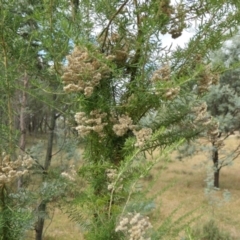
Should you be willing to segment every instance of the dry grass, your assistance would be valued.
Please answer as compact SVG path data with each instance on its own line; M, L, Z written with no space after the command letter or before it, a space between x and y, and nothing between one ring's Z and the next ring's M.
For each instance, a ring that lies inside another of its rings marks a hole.
M84 240L83 235L80 230L80 226L69 218L68 214L56 207L57 204L51 203L47 205L48 217L45 221L43 235L43 240ZM59 152L59 148L54 145L53 152L54 156L53 156L50 169L54 170L60 166L66 167L67 165L69 166L73 164L76 165L76 161L79 164L81 163L81 159L82 149L76 151L76 155L80 157L76 160L76 159L67 160L66 155L63 150ZM43 146L46 146L46 141L45 136L38 136L37 138L34 136L28 136L27 140L27 144L29 148L33 145L39 144L39 142L43 143ZM41 175L34 174L30 187L28 186L31 191L35 191L38 189L42 179ZM27 236L27 240L35 239L35 230L28 232ZM37 160L41 163L39 164L44 164L45 154L44 151L41 158Z
M84 239L79 226L74 222L69 219L67 214L63 213L60 209L56 208L55 209L51 209L49 218L45 222L45 226L43 236L43 240L82 240ZM35 239L35 235L34 231L32 231L28 233L27 239Z
M183 160L185 161L174 160L174 153L171 160L167 165L167 167L160 163L153 170L151 174L154 176L159 175L160 170L160 176L150 191L150 194L154 194L165 187L172 183L173 185L156 199L156 203L160 208L159 220L164 219L175 209L181 205L181 207L175 216L176 219L188 211L201 206L202 208L196 212L204 216L196 223L198 226L211 219L215 220L221 228L228 231L231 235L237 239L240 239L240 161L240 157L236 159L234 165L223 168L220 174L220 190L215 193L216 196L223 200L222 195L225 189L229 190L231 194L231 201L222 203L221 206L213 206L209 205L209 199L204 193L204 189L206 185L205 181L207 174L207 165L211 165L212 163L205 154L197 155L189 159ZM234 149L240 142L239 138L231 137L226 142L225 149Z
M230 202L224 203L219 207L209 205L208 200L204 193L206 174L206 164L212 164L210 160L207 160L206 154L197 155L189 159L185 159L184 161L174 160L175 156L173 153L171 161L166 164L162 162L156 165L156 167L151 171L152 176L151 180L156 181L153 185L149 194L152 195L160 191L167 186L173 184L163 193L158 195L156 199L156 205L160 207L160 212L157 212L155 216L159 224L175 209L181 207L175 216L176 218L193 209L202 206L197 212L197 214L204 214L200 221L195 222L197 226L201 225L210 219L216 220L220 227L230 232L233 237L240 240L240 157L235 162L233 166L226 167L221 170L220 179L220 190L216 192L216 196L220 197L225 189L229 190L231 194L231 198ZM51 221L49 220L46 221L45 240L72 240L83 239L80 229L76 223L70 221L67 215L62 212L58 209L55 209L53 217ZM237 137L232 137L227 140L226 145L226 149L233 149L240 141ZM146 184L148 184L150 180L146 180ZM57 163L53 162L53 166Z
M64 214L61 210L57 209L55 209L54 214L52 220L47 220L45 225L46 227L44 240L82 240L84 239L79 226L74 222L69 219L67 214Z

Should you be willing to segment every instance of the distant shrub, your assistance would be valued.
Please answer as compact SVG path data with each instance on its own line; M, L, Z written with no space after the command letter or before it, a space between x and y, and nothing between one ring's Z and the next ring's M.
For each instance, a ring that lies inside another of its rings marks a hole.
M228 232L225 232L219 229L219 228L214 221L215 220L210 220L209 222L205 223L201 229L199 228L188 231L187 237L184 237L183 240L233 240L233 239Z

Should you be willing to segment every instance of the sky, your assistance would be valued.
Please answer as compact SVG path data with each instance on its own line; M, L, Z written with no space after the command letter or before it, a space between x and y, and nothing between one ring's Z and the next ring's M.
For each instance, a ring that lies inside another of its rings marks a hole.
M184 46L194 34L193 31L189 31L188 29L188 31L184 30L181 36L175 39L172 38L170 34L167 34L163 35L162 39L163 47L168 46L170 46L172 43L172 49L176 48L177 46L184 47Z

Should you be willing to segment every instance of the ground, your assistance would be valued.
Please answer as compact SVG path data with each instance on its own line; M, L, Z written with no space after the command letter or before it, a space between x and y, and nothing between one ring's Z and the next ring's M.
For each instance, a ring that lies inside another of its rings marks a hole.
M166 162L162 161L158 163L151 173L151 177L145 180L145 184L148 185L150 181L155 181L149 193L151 195L169 186L163 193L159 194L155 201L160 210L155 217L159 224L175 209L179 209L174 216L176 219L188 211L198 208L196 215L202 214L202 218L193 223L198 226L211 219L215 220L219 227L230 232L233 237L240 240L240 158L235 160L234 165L222 168L220 175L220 189L215 191L213 196L207 196L204 192L206 185L205 180L207 176L207 166L211 166L211 162L205 153L198 154L190 158L187 158L182 161L176 160L176 152L170 156L170 161ZM70 220L67 215L59 209L54 209L52 218L47 220L44 235L46 240L79 240L83 239L78 225ZM226 142L225 148L229 150L234 148L240 141L236 135L230 137ZM231 198L229 202L224 202L222 195L226 189L230 192ZM222 203L218 206L217 204L210 204L210 199L214 202Z

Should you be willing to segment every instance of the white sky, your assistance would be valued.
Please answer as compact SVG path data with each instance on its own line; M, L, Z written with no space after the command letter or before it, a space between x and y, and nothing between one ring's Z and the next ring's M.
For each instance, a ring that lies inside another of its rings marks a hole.
M184 46L189 40L193 35L194 33L191 31L186 31L184 30L181 36L175 39L172 38L170 34L167 34L163 35L162 39L163 47L168 46L170 46L172 43L172 49L176 48L177 46L184 47Z

